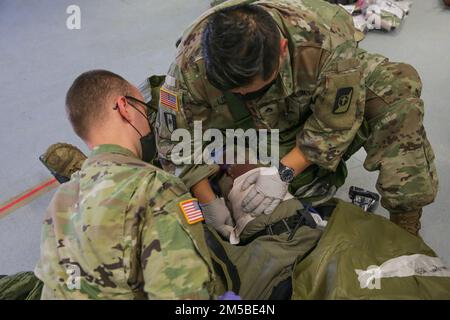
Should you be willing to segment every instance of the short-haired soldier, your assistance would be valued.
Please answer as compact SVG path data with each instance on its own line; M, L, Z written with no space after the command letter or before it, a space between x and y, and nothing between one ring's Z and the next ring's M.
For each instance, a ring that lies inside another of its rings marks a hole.
M148 107L138 89L120 76L105 70L94 70L82 74L74 82L67 93L66 108L69 119L76 133L92 150L79 171L73 174L70 180L59 187L51 202L43 225L41 245L41 256L34 273L44 282L42 299L207 299L212 297L214 276L201 225L195 223L202 221L203 217L196 201L179 179L143 161L148 155L152 156L151 138L152 134L148 119Z

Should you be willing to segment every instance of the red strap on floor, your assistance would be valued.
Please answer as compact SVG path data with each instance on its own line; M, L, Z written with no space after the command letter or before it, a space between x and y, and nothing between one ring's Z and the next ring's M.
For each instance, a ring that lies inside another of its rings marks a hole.
M10 213L24 206L39 197L53 189L59 186L56 179L52 178L51 180L47 180L10 199L4 203L0 204L0 217L2 217L9 213Z

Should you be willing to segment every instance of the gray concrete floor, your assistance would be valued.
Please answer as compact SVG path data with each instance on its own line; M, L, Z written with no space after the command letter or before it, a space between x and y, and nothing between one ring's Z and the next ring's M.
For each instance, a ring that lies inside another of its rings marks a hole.
M0 91L2 116L0 120L0 147L2 151L0 171L0 203L49 177L48 171L38 162L38 156L51 144L58 141L64 141L75 144L86 150L81 141L72 132L64 113L64 96L73 79L83 71L100 68L112 70L133 82L138 83L150 74L165 74L175 52L174 43L183 30L196 17L208 7L209 0L186 1L182 0L117 0L111 1L89 0L43 0L36 2L21 0L0 0ZM423 221L423 238L450 266L450 216L449 212L450 202L450 110L448 106L450 99L450 10L444 9L440 0L416 0L410 15L400 30L390 34L380 33L370 33L362 45L366 49L384 54L394 61L403 61L414 65L421 75L424 84L423 95L426 105L425 125L437 156L436 162L440 178L440 191L437 201L425 209ZM19 271L33 269L39 254L40 224L53 192L51 192L20 209L0 219L0 274L9 274ZM364 153L360 152L349 161L350 176L346 185L340 190L339 195L345 199L349 185L355 185L374 190L376 174L368 174L362 167ZM66 8L73 3L79 5L82 13L81 30L70 31L66 27Z

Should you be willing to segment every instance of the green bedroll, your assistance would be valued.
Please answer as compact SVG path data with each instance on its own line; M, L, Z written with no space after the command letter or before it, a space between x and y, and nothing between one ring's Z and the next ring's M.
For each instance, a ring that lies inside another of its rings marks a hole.
M358 207L342 201L336 201L336 207L320 240L315 249L305 258L297 262L293 272L293 290L292 299L450 299L450 271L437 256L433 250L420 238L410 234L383 217L365 212Z

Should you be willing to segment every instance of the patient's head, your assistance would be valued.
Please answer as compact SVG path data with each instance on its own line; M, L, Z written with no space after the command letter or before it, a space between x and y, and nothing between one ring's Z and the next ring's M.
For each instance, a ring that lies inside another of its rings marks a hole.
M118 144L131 150L138 156L142 155L140 138L147 135L150 131L147 115L147 107L139 90L119 75L105 70L93 70L84 73L77 77L68 91L66 97L66 109L68 117L75 132L91 148L101 144Z

